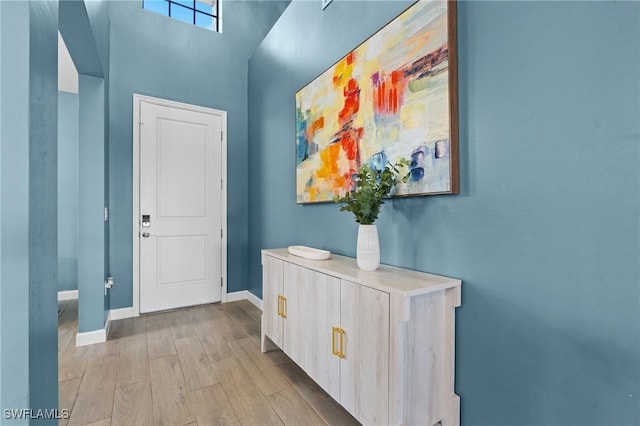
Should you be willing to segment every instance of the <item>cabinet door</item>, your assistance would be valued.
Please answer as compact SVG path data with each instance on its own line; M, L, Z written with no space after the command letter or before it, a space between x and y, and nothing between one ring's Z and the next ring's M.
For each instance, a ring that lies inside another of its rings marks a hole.
M307 360L309 365L309 376L313 379L333 398L338 401L340 400L340 358L332 353L332 328L340 326L340 279L331 276L315 272L315 284L312 294L312 298L308 312L310 320L309 338L315 343L315 351L310 353ZM338 341L336 336L336 346Z
M284 327L285 339L285 352L317 383L335 399L339 401L340 371L340 359L332 353L332 327L338 327L340 323L340 280L325 274L319 273L300 266L285 263L284 283L284 289L287 300L287 316Z
M283 293L283 261L267 256L263 256L263 303L262 326L262 333L267 336L277 345L281 348L283 347L283 319L278 315L279 309L279 300ZM265 343L263 342L263 351L267 350Z
M310 343L305 336L309 320L306 314L306 308L310 303L310 296L309 292L313 287L314 272L308 269L288 263L284 263L284 292L286 300L286 317L284 321L284 340L285 344L283 350L291 359L303 369L307 370L304 361L305 353L309 351L309 347Z
M389 423L388 415L389 353L389 294L347 281L341 280L341 324L345 333L344 358L341 363L341 372L340 403L364 425L385 425Z

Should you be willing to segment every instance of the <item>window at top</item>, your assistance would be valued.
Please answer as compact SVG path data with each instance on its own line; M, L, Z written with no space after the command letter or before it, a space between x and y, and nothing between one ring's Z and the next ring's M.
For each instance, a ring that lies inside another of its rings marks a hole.
M188 23L220 33L219 19L220 19L219 0L203 0L199 1L193 0L143 0L143 8L180 21Z

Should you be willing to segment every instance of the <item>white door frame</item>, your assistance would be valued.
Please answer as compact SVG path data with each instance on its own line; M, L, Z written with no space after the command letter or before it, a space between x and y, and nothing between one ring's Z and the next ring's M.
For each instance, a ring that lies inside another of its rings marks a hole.
M140 126L140 111L142 102L172 108L220 116L222 125L221 146L221 167L222 187L220 204L221 214L222 239L221 244L221 274L222 278L221 303L227 302L227 192L226 188L227 174L227 112L219 110L172 101L133 93L133 100L133 222L133 316L140 316L140 231Z

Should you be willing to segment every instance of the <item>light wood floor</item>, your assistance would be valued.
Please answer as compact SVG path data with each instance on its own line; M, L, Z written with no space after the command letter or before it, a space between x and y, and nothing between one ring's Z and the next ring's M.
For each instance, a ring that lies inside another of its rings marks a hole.
M259 349L261 311L246 301L203 306L121 320L112 322L108 342L75 348L75 336L77 332L77 301L66 301L58 306L64 310L59 318L59 376L60 408L72 410L70 419L60 421L61 425L180 425L199 426L225 424L258 425L350 425L358 422L333 400L281 351L262 354Z

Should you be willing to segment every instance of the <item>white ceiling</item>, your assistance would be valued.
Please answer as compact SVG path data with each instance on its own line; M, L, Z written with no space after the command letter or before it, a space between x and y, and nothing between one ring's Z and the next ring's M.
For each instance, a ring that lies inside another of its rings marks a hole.
M73 93L78 93L78 75L76 69L69 52L60 33L58 31L58 90L61 91Z

